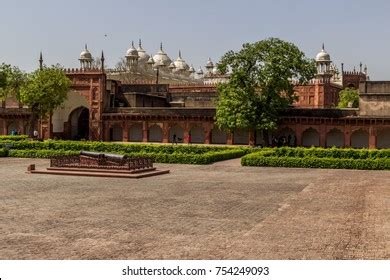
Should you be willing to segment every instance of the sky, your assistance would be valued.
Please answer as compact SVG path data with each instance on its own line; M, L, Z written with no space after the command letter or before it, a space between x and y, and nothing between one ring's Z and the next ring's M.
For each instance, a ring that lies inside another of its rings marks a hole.
M162 41L164 49L172 59L177 59L179 48L185 60L196 68L204 67L209 56L215 63L228 50L239 50L243 43L257 41L271 37L276 37L296 44L307 56L313 58L320 50L323 42L332 60L339 68L342 61L346 70L358 69L360 62L367 65L371 80L390 80L390 1L380 0L291 0L198 0L194 1L180 0L103 0L61 0L0 0L0 61L17 66L26 71L32 71L38 67L39 52L42 51L45 64L50 65L58 63L67 68L79 67L78 58L86 43L95 58L104 50L107 66L113 67L125 53L130 46L132 40L142 39L144 49L150 54L156 54Z

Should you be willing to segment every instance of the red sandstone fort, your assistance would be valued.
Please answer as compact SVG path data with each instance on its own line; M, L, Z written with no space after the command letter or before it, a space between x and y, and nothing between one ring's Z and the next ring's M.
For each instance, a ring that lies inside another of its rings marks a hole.
M132 142L157 142L168 143L173 141L173 135L181 142L212 144L238 144L243 145L254 144L263 145L260 131L238 129L232 132L221 131L214 125L215 101L217 97L216 84L227 81L229 75L221 75L211 60L207 61L205 72L200 68L196 70L185 62L180 51L177 59L173 62L164 51L162 45L155 56L149 56L140 43L137 49L132 45L127 52L121 69L105 69L103 52L100 61L94 61L86 45L80 56L80 68L64 70L73 83L67 101L46 120L39 123L39 133L42 138L79 139ZM297 100L290 109L284 113L277 130L273 133L274 137L283 137L294 140L294 145L303 146L374 148L390 148L390 81L370 81L367 72L367 67L346 71L342 64L340 72L332 62L330 56L323 47L316 57L317 71L316 77L307 85L295 85ZM0 134L9 134L14 130L26 134L30 112L13 98L9 98L0 105ZM360 98L359 108L337 109L340 91L347 87L358 89ZM42 54L40 60L42 66Z

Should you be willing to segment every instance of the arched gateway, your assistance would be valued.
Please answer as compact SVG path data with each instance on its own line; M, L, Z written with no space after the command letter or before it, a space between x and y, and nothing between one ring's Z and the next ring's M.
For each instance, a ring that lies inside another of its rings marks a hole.
M69 116L69 120L68 122L70 125L70 137L72 140L89 139L89 112L88 108L84 107L78 107L71 112Z

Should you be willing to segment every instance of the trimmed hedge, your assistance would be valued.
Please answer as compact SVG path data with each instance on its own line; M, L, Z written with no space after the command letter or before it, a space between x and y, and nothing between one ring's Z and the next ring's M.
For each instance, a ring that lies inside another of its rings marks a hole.
M218 146L196 145L170 145L148 144L124 144L100 142L91 142L69 141L62 141L51 140L47 141L18 141L12 142L12 149L19 150L53 150L51 149L60 150L79 151L84 150L89 151L123 153L135 153L139 152L172 154L170 153L197 154L201 154L209 152L217 152L241 149L248 152L252 149L248 147L226 146Z
M0 157L7 157L8 155L8 150L3 148L0 148Z
M216 152L209 152L201 154L192 154L174 153L170 154L164 153L149 153L145 152L133 153L120 153L133 157L142 156L146 156L152 158L155 162L162 163L171 163L194 164L208 164L219 161L224 160L231 159L243 156L247 153L245 150L238 149L234 150L228 150ZM10 150L8 156L12 157L29 158L49 158L54 156L69 155L78 155L80 151L56 150L35 150L32 149L28 150Z
M8 155L9 157L28 158L48 158L56 156L69 155L77 155L80 153L76 151L56 150L15 150L11 149L10 151L9 149Z
M14 157L43 158L49 158L54 156L67 155L77 155L81 150L108 153L113 153L122 154L130 156L145 156L153 158L154 162L165 163L203 164L209 164L218 161L241 157L246 154L250 153L252 149L248 147L226 146L190 145L172 145L150 144L125 144L98 142L64 141L51 140L45 141L0 141L0 144L9 144L9 156Z
M362 159L390 158L390 149L364 149L342 148L316 148L314 147L310 148L296 147L298 148L284 147L280 147L282 148L272 149L275 156L284 157L282 156L293 157L306 157L329 158L339 158Z
M279 148L277 149L267 149L263 151L250 154L242 157L241 162L243 166L295 167L302 168L323 168L346 169L380 170L390 170L390 157L388 156L389 150L365 150L339 149L301 148Z
M28 139L28 135L0 135L0 141L8 140L15 141L26 140Z

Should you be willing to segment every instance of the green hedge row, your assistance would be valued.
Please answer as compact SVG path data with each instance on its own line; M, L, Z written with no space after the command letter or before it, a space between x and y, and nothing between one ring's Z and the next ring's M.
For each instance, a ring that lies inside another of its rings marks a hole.
M8 150L3 148L0 148L0 157L7 157L8 155Z
M100 142L91 142L69 141L60 141L50 140L45 142L37 141L15 141L11 143L9 141L5 142L12 145L11 149L18 150L60 150L79 151L83 150L101 152L124 153L136 153L140 152L169 154L173 153L194 154L201 154L209 152L217 152L241 149L250 152L250 147L215 146L195 145L177 145L141 144L124 144Z
M209 152L201 154L192 154L174 153L170 154L164 153L149 153L145 152L131 153L120 153L126 155L135 157L138 156L144 156L151 157L155 162L162 163L171 163L194 164L208 164L219 161L224 160L231 159L243 156L247 153L245 150L239 149L234 150L229 150L214 152ZM46 150L48 149L36 150L32 149L28 150L14 150L10 149L8 156L12 157L29 158L49 158L54 156L69 155L77 155L80 153L77 151L61 150Z
M15 150L11 149L10 151L9 149L8 155L9 157L28 158L48 158L56 156L69 155L77 155L80 153L76 151L58 150L36 150L30 149L32 150Z
M285 167L321 168L354 169L362 169L381 170L390 169L390 150L366 150L344 149L333 148L329 149L319 148L293 148L284 147L271 149L269 148L244 156L241 160L241 164L244 166L262 166Z
M379 170L390 170L390 159L348 159L326 158L318 158L308 157L304 158L290 157L265 157L261 155L257 154L252 154L244 156L241 160L241 164L244 166L257 166L280 167L314 168L322 168L345 169Z
M28 135L0 135L0 141L6 141L4 140L8 141L11 140L9 141L14 141L27 140L28 139Z
M339 148L306 148L300 147L296 148L286 147L282 147L280 148L272 149L273 153L269 154L281 157L305 157L328 158L338 158L361 159L369 159L386 158L390 158L390 149L382 149L378 150L366 149Z

